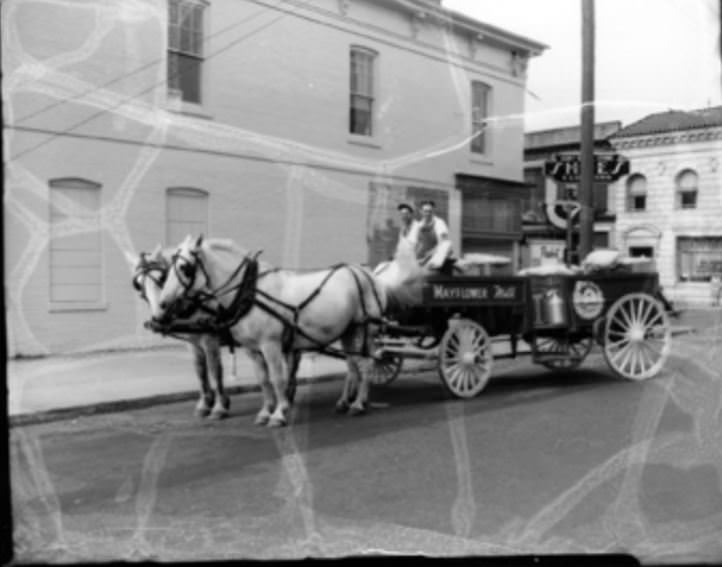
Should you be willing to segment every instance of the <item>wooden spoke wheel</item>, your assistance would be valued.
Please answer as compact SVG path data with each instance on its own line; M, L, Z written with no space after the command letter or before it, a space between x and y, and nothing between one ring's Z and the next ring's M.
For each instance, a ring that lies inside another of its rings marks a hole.
M386 354L379 358L374 358L368 371L369 380L372 386L386 386L395 380L398 376L401 370L403 363L403 357L395 354Z
M603 352L609 366L620 376L632 380L643 380L654 376L661 370L667 359L671 348L671 332L669 318L661 303L653 297L644 293L632 293L619 298L610 308L605 319Z
M584 337L580 339L573 340L566 337L538 337L536 340L536 355L539 363L550 369L573 369L579 366L584 360L592 349L593 343L593 337Z
M439 370L442 380L449 391L454 395L461 398L470 398L479 394L486 385L491 375L493 366L493 355L491 341L488 334L484 328L476 322L466 319L452 320L441 340L439 351Z

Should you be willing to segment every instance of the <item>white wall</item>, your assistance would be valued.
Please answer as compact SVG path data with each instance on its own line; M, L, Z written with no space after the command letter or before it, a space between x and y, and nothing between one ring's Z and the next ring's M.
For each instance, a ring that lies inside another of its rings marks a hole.
M165 1L64 4L13 0L1 3L5 30L3 54L6 153L5 260L10 354L42 354L168 343L143 329L146 309L131 287L124 251L150 251L165 235L165 190L176 185L195 187L209 192L210 235L230 237L250 249L264 249L263 258L288 267L323 267L340 261L365 262L369 182L387 180L395 184L448 190L450 197L450 227L459 246L460 198L453 186L456 172L522 180L522 120L499 120L491 134L494 152L482 161L471 157L465 138L470 132L470 81L475 78L492 84L494 114L517 117L523 113L523 77L512 77L507 52L483 47L472 61L466 40L448 39L451 32L429 23L414 38L408 16L388 11L384 3L354 1L345 17L334 0L314 1L312 9L296 7L285 16L262 1L213 0L208 13L211 58L206 63L207 96L198 113L166 112L175 106L165 96ZM79 177L101 184L105 301L95 310L52 312L48 297L48 180L63 177ZM353 144L348 133L349 45L359 43L379 51L378 135L370 145ZM219 32L235 22L243 22L226 33Z

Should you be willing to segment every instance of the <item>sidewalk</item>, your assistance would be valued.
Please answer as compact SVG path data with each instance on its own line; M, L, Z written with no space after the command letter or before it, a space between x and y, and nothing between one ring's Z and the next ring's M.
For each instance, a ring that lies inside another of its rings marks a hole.
M49 420L56 416L108 412L166 402L197 398L199 389L191 354L183 344L176 346L155 349L111 352L74 356L59 356L9 361L7 366L8 410L12 423ZM228 349L223 349L224 384L229 395L258 389L251 362L242 350L236 349L235 363ZM343 360L317 355L305 355L299 368L298 383L326 378L345 373L345 364Z
M16 424L50 420L64 417L113 411L175 401L195 399L199 392L191 355L183 345L176 346L157 349L102 353L76 356L59 356L9 361L7 367L8 406L11 424ZM223 349L224 382L229 395L258 390L250 360L241 349L236 350L235 365L228 349ZM339 379L346 373L345 361L309 352L303 356L298 375L299 384L311 381ZM671 319L674 335L722 325L722 309L709 308L683 311L679 317ZM406 361L403 369L424 368L431 368L433 361ZM508 341L494 343L495 355L509 353ZM529 346L520 342L519 353L529 352Z

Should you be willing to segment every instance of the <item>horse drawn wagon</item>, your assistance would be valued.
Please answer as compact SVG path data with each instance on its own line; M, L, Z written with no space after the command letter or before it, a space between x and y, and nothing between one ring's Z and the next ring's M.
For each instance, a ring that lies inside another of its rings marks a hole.
M656 272L638 272L623 267L615 270L581 271L554 274L498 275L434 275L424 282L419 303L388 314L390 320L376 342L375 361L370 372L371 384L387 385L398 376L405 358L436 359L442 382L455 397L468 398L479 395L492 375L495 358L518 356L520 339L529 345L532 361L552 369L572 369L581 364L596 344L600 346L607 363L616 374L626 379L642 380L656 375L664 365L670 349L671 331ZM509 341L509 353L494 355L493 344Z

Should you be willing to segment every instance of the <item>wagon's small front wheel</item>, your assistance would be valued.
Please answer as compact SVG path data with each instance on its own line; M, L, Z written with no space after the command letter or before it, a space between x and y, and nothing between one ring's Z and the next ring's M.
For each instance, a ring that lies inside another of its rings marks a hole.
M447 330L443 336L439 348L439 371L444 384L453 395L462 398L470 398L479 394L486 385L491 375L493 366L493 355L491 341L488 334L484 328L476 322L466 319L452 320Z
M643 380L654 376L661 370L667 359L671 348L671 332L669 318L661 303L653 297L644 293L632 293L621 297L611 306L605 318L603 351L607 363L619 375L630 380Z
M401 370L403 364L403 360L402 356L393 354L386 354L378 358L374 358L369 368L368 378L372 386L385 386L389 384L397 378Z

